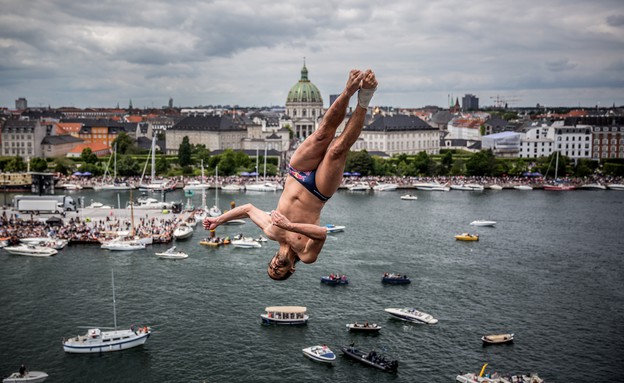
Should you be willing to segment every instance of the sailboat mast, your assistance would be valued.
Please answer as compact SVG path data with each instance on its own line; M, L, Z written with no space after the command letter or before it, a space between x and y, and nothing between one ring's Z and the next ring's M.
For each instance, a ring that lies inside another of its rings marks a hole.
M219 186L218 181L218 164L215 169L216 178L215 179L215 205L218 209L218 190Z
M155 145L157 136L154 136L152 140L152 145L151 149L152 153L151 164L151 183L154 183L155 175Z
M117 168L116 165L116 159L117 145L115 142L114 149L114 168L113 183L115 183L116 177Z
M205 211L207 209L206 202L206 191L205 187L202 186L201 190L202 190L202 207ZM204 184L204 169L203 160L201 160L201 176L202 180L201 181L202 185Z
M267 156L267 147L265 144L264 157L264 166L263 181L266 182L266 174Z
M258 174L259 166L258 168L259 162L259 150L257 147L256 152L256 184L258 181Z
M557 180L558 170L559 153L559 151L557 151L556 158L555 175L555 181Z
M113 299L113 303L114 323L114 329L117 330L116 311L116 303L115 294L114 275L114 271L112 268L111 270L112 284Z

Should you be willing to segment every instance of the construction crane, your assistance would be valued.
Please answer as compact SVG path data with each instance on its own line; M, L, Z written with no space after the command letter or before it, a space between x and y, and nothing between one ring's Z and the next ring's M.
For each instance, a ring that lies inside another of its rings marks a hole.
M509 103L521 101L521 99L517 97L506 97L498 95L494 96L496 97L490 96L489 98L493 100L494 100L494 106L497 108L506 108Z

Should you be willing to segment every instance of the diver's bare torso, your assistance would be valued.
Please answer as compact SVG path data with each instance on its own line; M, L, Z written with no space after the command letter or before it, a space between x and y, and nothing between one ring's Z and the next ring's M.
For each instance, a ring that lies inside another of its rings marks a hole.
M320 225L320 213L325 203L312 194L293 178L288 175L284 191L281 196L276 210L288 218L292 222L304 223ZM288 243L295 252L299 253L303 251L307 243L310 238L305 235L285 230L273 225L267 234L275 240L282 240Z

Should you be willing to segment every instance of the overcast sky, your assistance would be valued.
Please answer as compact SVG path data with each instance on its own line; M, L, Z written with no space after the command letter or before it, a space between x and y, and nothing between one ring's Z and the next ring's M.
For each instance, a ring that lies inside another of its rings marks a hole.
M134 107L161 107L172 97L175 106L225 104L247 106L284 105L288 91L299 80L304 56L311 81L319 88L327 107L330 94L340 93L351 68L374 69L380 84L372 104L397 107L448 106L449 96L461 98L466 92L478 96L481 106L494 104L496 98L509 100L510 106L595 106L624 105L624 1L620 0L426 0L222 0L218 1L88 0L0 0L0 106L14 108L16 98L25 97L30 106L127 107L131 99Z

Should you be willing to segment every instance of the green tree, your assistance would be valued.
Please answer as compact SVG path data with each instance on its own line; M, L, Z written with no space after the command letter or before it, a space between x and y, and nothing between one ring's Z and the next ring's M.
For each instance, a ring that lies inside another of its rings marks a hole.
M48 169L48 164L46 160L42 158L36 157L35 157L30 160L30 167L31 171L38 172L46 172Z
M197 162L197 163L201 163L203 161L204 164L207 165L210 158L210 151L202 144L198 145L194 145L193 148L193 156Z
M117 161L117 171L118 175L123 176L134 176L141 175L142 170L140 165L133 157L126 155L119 156L118 154Z
M373 170L373 160L369 153L365 150L354 152L353 151L349 152L347 158L345 169L350 172L357 172L364 176L370 175Z
M74 163L69 159L65 157L58 157L54 160L55 164L54 171L60 173L64 175L68 175L74 172Z
M188 166L192 164L192 148L188 136L184 136L178 150L178 164L182 167Z
M454 162L452 152L448 151L443 154L442 153L441 161L441 165L439 170L441 175L448 175L450 172Z
M456 159L450 169L449 174L452 176L460 176L465 174L465 164L464 160L460 159Z
M26 170L27 168L26 164L20 156L15 156L8 161L5 166L5 171L8 172L22 172Z
M415 156L414 161L414 166L416 173L415 175L423 176L426 175L430 175L430 163L433 161L425 151L421 151Z
M117 149L117 154L125 154L136 153L138 152L135 141L125 132L120 132L118 135L111 143L112 146L116 145Z
M156 174L166 174L169 170L169 164L165 155L162 155L158 157L158 158L155 162L155 170Z
M80 167L80 171L84 173L84 172L88 172L92 174L92 176L99 176L103 174L103 172L102 168L97 166L97 165L90 163L86 163Z
M98 159L96 155L92 152L91 148L87 147L88 148L84 148L81 154L81 159L87 164L94 164L98 162Z
M466 171L467 175L472 176L492 176L494 173L496 162L495 156L490 148L486 150L482 150L474 154L466 163Z

